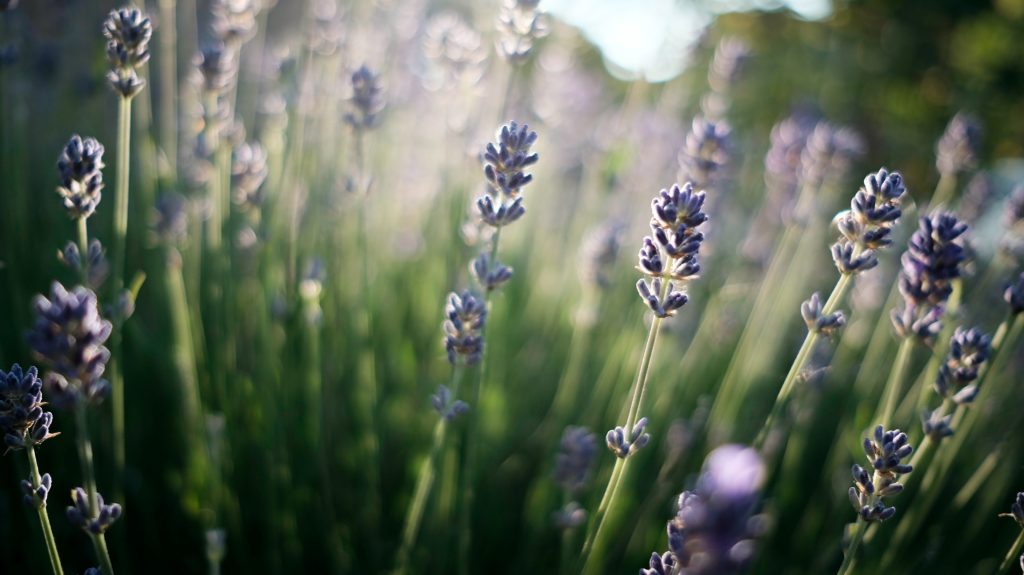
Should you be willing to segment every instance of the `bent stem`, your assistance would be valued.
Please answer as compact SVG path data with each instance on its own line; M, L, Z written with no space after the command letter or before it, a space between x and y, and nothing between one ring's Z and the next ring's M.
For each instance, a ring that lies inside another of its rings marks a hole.
M437 464L443 449L447 428L447 419L441 414L435 426L430 454L423 464L417 481L414 497L408 509L401 545L398 553L396 574L401 574L407 572L409 555L416 542L424 510L430 497L436 474ZM457 397L458 392L461 381L461 369L456 365L452 371L451 382L452 396Z
M52 568L55 575L63 575L63 571L54 537L49 519L45 501L36 508L38 513ZM28 442L26 449L30 467L30 478L34 492L41 486L41 478L33 444Z

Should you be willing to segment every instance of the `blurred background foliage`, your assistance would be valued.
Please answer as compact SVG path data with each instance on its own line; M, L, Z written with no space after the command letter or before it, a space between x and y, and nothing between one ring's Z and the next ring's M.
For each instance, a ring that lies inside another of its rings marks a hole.
M511 231L502 249L517 275L496 301L488 340L495 384L482 399L484 457L479 465L472 573L556 573L559 535L549 522L559 494L546 487L561 426L572 422L602 432L613 424L643 341L642 308L633 291L632 253L646 223L649 197L675 180L675 156L705 92L710 61L721 37L737 37L749 45L753 57L731 94L730 121L736 141L725 219L744 228L763 203L762 165L771 126L797 109L857 128L868 150L852 174L884 165L903 172L912 198L923 203L936 184L934 145L953 113L970 109L984 124L982 163L995 182L992 198L1001 198L1021 179L1024 139L1024 0L969 1L939 0L836 2L824 20L806 20L785 9L718 12L694 44L682 75L665 83L614 80L605 70L599 50L558 20L516 82L509 118L497 118L505 64L492 57L466 126L459 126L446 95L423 88L422 34L428 16L453 7L480 29L490 50L496 4L488 2L359 2L346 10L345 31L352 53L315 60L316 75L303 69L310 25L307 2L282 0L260 19L262 47L281 50L277 90L263 84L264 54L244 52L237 111L281 163L271 167L268 210L302 209L297 218L271 216L255 252L238 247L234 306L238 362L227 371L229 396L204 407L224 415L219 472L192 460L173 334L172 255L149 232L157 193L187 189L186 179L159 144L165 126L154 122L166 93L153 63L137 107L128 263L148 276L125 334L128 467L121 481L127 517L110 534L113 555L122 572L199 573L207 569L206 529L226 529L225 573L318 571L377 574L390 568L417 472L435 419L427 398L448 375L439 329L445 293L466 284L465 203L482 185L475 154L503 120L527 119L541 137L527 229ZM71 275L53 256L74 233L56 195L55 157L72 132L105 142L112 165L117 104L106 85L100 25L112 4L71 0L24 1L0 17L0 365L31 362L23 334L32 325L30 298ZM855 447L830 460L835 429L820 425L808 437L807 458L765 506L780 527L761 544L760 573L828 573L838 564L841 527L854 516L844 494ZM700 317L686 308L662 345L654 376L681 391L659 405L669 417L690 420L726 371L762 261L733 254L744 234L733 229L714 241L714 264L691 290L694 308L717 293L726 310L684 373L677 371ZM990 573L1016 534L994 516L1024 484L1024 445L1011 443L988 504L936 517L902 545L901 573ZM662 542L672 499L699 468L705 449L674 453L662 420L612 524L618 541L603 559L603 573L634 572ZM351 134L339 119L347 73L365 60L380 71L389 106L381 128L367 136L369 170L375 174L368 219L374 292L359 299L352 201L338 198L350 177ZM34 516L20 503L24 461L8 454L0 468L0 572L42 573L48 568ZM61 437L39 451L56 482L50 513L69 573L91 565L89 544L62 518L63 498L78 471L72 442ZM457 480L440 483L413 560L427 573L452 572ZM610 218L625 224L624 248L597 309L581 276L585 231ZM591 399L554 428L545 418L580 323L593 325L579 376ZM206 36L208 3L167 0L177 8L176 76L185 86L192 55ZM357 317L365 306L373 318L371 352L380 384L374 415L377 438L365 438ZM802 336L794 308L780 334L782 351L757 381L780 381ZM324 294L312 310L296 295L305 267L322 260ZM115 484L108 427L99 415L95 440L100 485ZM823 414L849 410L840 386L858 366L855 359L835 366L837 386L826 386ZM323 458L302 434L310 410L323 410ZM806 284L826 289L834 274L824 245ZM999 296L986 293L967 318L993 326ZM1005 417L1006 427L973 437L974 445L996 444L1007 429L1020 432L1020 417ZM273 90L287 102L282 129L264 105ZM316 405L296 391L312 380L322 382L324 402ZM109 204L89 223L102 239L111 227ZM985 453L967 454L956 478L964 479ZM366 442L375 442L380 464L371 473L366 466ZM839 211L856 188L854 176L830 210ZM762 389L753 409L765 412L775 391ZM296 129L307 129L304 153L295 157ZM1019 353L1004 380L1019 382ZM736 439L754 436L738 419ZM600 480L611 457L602 448ZM58 413L56 429L72 433ZM182 141L190 118L180 114ZM215 385L200 372L204 392ZM154 43L166 29L157 20Z

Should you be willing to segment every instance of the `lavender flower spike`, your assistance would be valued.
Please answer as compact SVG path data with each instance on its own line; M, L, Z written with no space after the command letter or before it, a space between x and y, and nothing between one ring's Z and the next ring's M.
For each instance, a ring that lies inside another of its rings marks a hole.
M107 40L107 57L112 69L107 73L107 79L113 89L125 98L131 98L140 92L145 85L145 81L139 77L137 72L149 59L148 45L152 35L152 23L138 8L125 7L110 12L105 22L103 32Z
M39 378L37 368L32 366L25 370L18 364L14 364L7 372L0 370L0 432L3 436L3 442L8 450L18 450L30 446L38 445L58 434L49 432L53 418L52 413L43 411L42 382Z
M119 519L122 513L121 505L114 503L109 505L105 504L102 495L96 493L97 509L91 509L89 501L89 497L81 487L76 487L71 494L74 505L67 507L67 515L70 523L92 535L99 535L103 533Z
M560 450L556 457L554 479L563 489L571 493L576 492L585 487L588 481L590 468L597 453L597 437L584 427L568 426L564 431L561 439Z
M104 186L102 172L104 147L94 138L83 138L76 134L70 138L62 151L57 163L61 184L57 191L64 198L64 207L72 218L88 218L93 214L101 199L101 192Z
M486 305L484 301L468 290L461 293L450 293L445 312L447 318L443 324L443 329L445 333L445 345L449 361L454 366L460 359L467 364L475 364L482 358L484 344L483 337L483 330L487 314Z
M950 398L959 405L971 404L979 391L977 382L980 370L991 354L991 338L980 330L958 327L951 338L949 351L946 360L940 368L934 387L937 393L944 398Z
M887 431L880 425L875 429L873 438L864 438L864 450L873 471L873 475L859 465L853 465L852 472L855 485L848 490L851 503L863 520L869 522L887 520L895 514L896 509L891 506L886 506L883 499L888 496L900 493L904 487L898 481L900 475L909 473L913 470L912 466L901 462L913 453L913 447L909 445L907 435L897 429Z

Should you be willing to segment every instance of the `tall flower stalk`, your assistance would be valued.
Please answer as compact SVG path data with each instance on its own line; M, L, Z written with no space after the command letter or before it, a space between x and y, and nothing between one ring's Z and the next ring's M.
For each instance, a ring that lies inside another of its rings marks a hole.
M104 23L103 32L107 40L107 57L111 67L107 77L108 82L119 98L117 153L114 206L113 266L112 273L114 295L119 298L124 287L125 263L128 218L132 99L144 88L146 82L137 74L150 58L148 47L152 34L151 21L138 8L121 8L111 12ZM118 478L123 474L125 462L125 401L121 346L122 336L120 326L123 317L116 317L118 324L111 341L112 355L111 369L114 452L115 465Z
M649 436L646 431L647 419L639 416L648 384L648 377L662 321L672 316L688 302L688 295L679 289L698 276L701 269L697 254L705 236L697 229L708 219L703 210L706 193L695 191L690 182L681 187L675 184L670 190L662 190L652 202L651 236L645 237L639 255L638 269L651 279L642 279L637 282L637 291L653 314L651 325L631 392L625 423L609 431L606 437L607 445L617 458L603 496L590 524L579 561L582 569L586 570L594 549L599 543L606 516L616 499L630 456L647 444Z
M43 411L42 384L36 367L32 366L23 371L20 365L14 364L9 371L0 370L0 430L6 450L22 450L26 451L30 472L29 478L21 483L25 503L37 511L52 569L55 575L63 575L63 570L47 510L47 498L53 482L49 473L41 475L34 448L58 434L50 431L53 420L52 413Z

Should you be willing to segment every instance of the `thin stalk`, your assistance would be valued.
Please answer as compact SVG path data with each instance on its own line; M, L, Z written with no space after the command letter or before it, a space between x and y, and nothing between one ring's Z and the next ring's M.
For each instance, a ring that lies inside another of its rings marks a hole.
M178 127L175 107L177 88L176 21L175 0L157 0L162 24L159 36L159 57L157 63L159 67L160 83L160 124L161 148L166 159L169 173L177 177L177 133Z
M887 381L884 401L882 405L882 410L878 422L890 429L893 425L891 421L901 390L905 373L912 353L914 342L912 337L905 337L902 341Z
M836 575L846 575L851 573L856 560L855 556L864 537L867 523L862 519L858 517L856 524L854 535L843 561Z
M1002 575L1007 572L1016 561L1019 561L1022 549L1024 549L1024 531L1023 529L1012 545L1010 549L1000 565L997 575Z
M431 450L421 469L412 501L408 510L400 549L398 553L396 573L401 574L407 572L409 555L416 542L423 513L431 493L436 473L437 464L443 449L447 428L447 419L441 415L435 425ZM451 384L452 396L457 397L458 392L461 381L461 369L457 366L452 369Z
M562 527L560 551L559 558L559 573L563 575L569 575L571 572L572 563L570 551L572 547L574 528ZM567 489L563 489L562 509L567 507L571 500L571 492Z
M586 538L578 562L582 574L585 569L594 544L602 528L605 516L616 491L623 472L625 459L616 458L614 466L605 491L591 522L589 523Z
M92 446L88 436L87 421L87 405L80 401L76 407L76 440L80 463L82 470L82 478L88 494L90 511L94 519L98 511L98 499L93 462ZM115 575L103 532L95 535L90 534L96 555L100 565L103 575Z
M116 187L114 201L114 236L112 277L115 298L119 297L124 285L126 241L128 218L130 155L131 135L131 98L122 96L119 101L118 138L116 177ZM122 370L122 338L121 321L118 319L111 341L111 353L110 370L114 455L116 484L120 485L126 464L125 441L125 409L124 382Z
M784 380L771 411L760 431L754 443L755 448L760 449L763 445L774 422L780 416L797 380L810 358L815 344L820 336L816 330L809 330ZM822 314L827 316L832 313L839 304L850 286L852 275L841 274L823 308Z
M37 509L52 568L55 575L63 575L63 571L54 537L48 515L46 504L42 503ZM30 467L30 477L33 489L36 490L41 486L41 478L33 444L28 442L26 449Z

